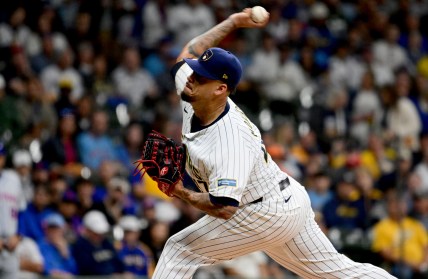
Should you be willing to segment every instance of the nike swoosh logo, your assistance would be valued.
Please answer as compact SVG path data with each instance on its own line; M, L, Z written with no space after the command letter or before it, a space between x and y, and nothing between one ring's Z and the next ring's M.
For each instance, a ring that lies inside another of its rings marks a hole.
M184 112L187 113L188 113L186 109L187 108L184 108Z
M290 201L291 196L290 196L286 199L283 200L285 201L283 202L288 203L289 199Z

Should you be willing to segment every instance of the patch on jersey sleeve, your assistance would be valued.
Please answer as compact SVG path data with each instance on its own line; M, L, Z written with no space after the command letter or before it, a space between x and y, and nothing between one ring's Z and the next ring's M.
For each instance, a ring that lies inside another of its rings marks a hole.
M237 182L236 179L218 179L217 181L217 185L218 189L220 187L235 187L237 186Z

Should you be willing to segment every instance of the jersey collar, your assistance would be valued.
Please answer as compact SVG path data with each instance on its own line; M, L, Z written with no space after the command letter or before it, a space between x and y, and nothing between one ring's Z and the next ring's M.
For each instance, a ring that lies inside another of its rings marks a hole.
M194 133L200 131L209 127L213 125L226 115L230 109L230 106L228 102L227 102L224 110L217 118L217 119L213 121L213 122L206 126L203 126L198 123L200 123L198 118L193 114L191 124L191 131L189 132Z

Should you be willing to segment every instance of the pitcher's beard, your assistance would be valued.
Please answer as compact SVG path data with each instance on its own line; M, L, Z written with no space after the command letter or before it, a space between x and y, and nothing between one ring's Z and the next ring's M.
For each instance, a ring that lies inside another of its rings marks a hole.
M184 91L180 94L181 99L186 102L190 103L194 101L194 100L193 96L191 96L187 95Z

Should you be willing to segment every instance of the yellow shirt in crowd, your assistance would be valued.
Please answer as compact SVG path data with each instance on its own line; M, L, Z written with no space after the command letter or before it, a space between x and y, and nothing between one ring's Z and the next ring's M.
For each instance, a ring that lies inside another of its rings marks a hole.
M428 245L428 234L422 223L412 218L407 217L400 223L388 218L381 221L374 226L374 237L372 247L375 252L379 252L385 249L389 249L391 251L393 258L401 258L410 263L419 264L424 260L424 250L426 245Z

